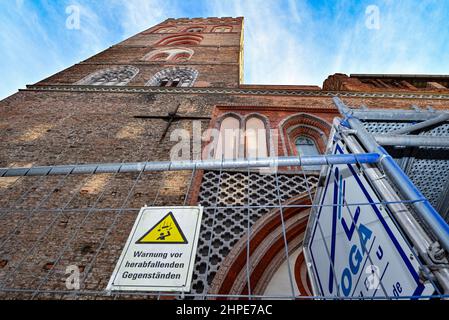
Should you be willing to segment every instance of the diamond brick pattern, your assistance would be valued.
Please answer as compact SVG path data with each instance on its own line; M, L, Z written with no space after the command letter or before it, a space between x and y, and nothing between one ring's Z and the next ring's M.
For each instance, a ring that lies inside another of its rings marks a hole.
M199 202L205 207L193 278L192 293L205 294L208 287L211 283L222 261L229 253L235 243L245 236L248 229L248 218L250 227L261 217L274 208L270 206L278 206L280 196L282 203L316 186L318 178L312 175L307 175L307 182L302 174L278 174L279 194L276 190L276 174L261 174L257 172L249 172L226 171L221 173L217 171L208 171L204 173L199 198ZM248 204L258 208L240 208Z

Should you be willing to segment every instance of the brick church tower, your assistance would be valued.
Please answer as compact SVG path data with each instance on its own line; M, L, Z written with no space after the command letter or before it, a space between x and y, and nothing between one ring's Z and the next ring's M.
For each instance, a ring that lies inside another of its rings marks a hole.
M180 129L203 138L198 150L192 142L187 149L192 158L201 159L202 148L209 142L215 143L213 159L314 155L325 154L334 118L340 116L332 98L338 95L349 105L359 109L372 133L383 133L401 128L409 123L427 120L449 108L449 77L418 75L332 75L324 83L323 89L317 86L243 85L243 18L169 19L69 68L24 89L0 102L0 168L21 168L22 176L9 176L6 169L0 170L0 298L28 298L95 297L103 299L111 298L105 288L139 211L144 206L164 206L203 205L204 211L193 276L192 291L185 297L268 296L293 297L313 295L302 247L315 188L319 182L320 166L279 168L274 174L251 169L193 170L175 171L164 170L147 172L132 165L137 162L169 161L171 152L178 142ZM402 163L403 168L443 217L448 219L449 161L445 150L432 153L421 148L411 146L391 151ZM231 140L213 139L209 133L214 128L221 134L224 130L263 131L257 138L236 134ZM449 135L449 124L441 123L426 131L428 135ZM116 293L120 297L174 298L178 295ZM78 287L66 286L72 269L80 278ZM84 164L110 164L107 170L93 170ZM47 169L40 167L69 165L73 167ZM438 182L431 177L437 175L441 178Z
M122 42L78 64L37 84L40 85L69 84L86 85L154 86L169 87L223 87L234 88L238 87L242 77L243 53L243 18L212 18L208 19L169 19ZM114 76L119 76L116 84Z

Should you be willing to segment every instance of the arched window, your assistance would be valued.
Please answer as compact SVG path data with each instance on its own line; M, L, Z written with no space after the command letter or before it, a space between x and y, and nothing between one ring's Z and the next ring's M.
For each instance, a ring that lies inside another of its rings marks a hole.
M202 27L191 27L187 29L186 28L185 32L195 33L199 33L203 31L205 29Z
M186 48L174 48L170 49L162 49L154 51L151 52L144 57L143 56L142 60L147 61L187 61L191 58L194 53L194 51L190 49Z
M154 33L172 33L176 32L176 28L174 27L164 27L160 28L154 31Z
M215 159L236 159L239 157L240 137L240 122L237 118L232 116L228 116L222 120L220 127L220 131L216 148L215 153Z
M300 136L296 139L295 143L297 151L300 156L310 156L319 155L319 151L315 143L311 138L304 136ZM305 170L320 170L321 166L317 165L319 166L309 166L302 168Z
M212 32L222 33L225 32L230 32L232 31L232 27L230 26L217 26L213 28Z
M164 52L156 54L153 56L152 56L150 60L155 61L164 61L168 60L169 56L169 54Z
M98 71L92 74L77 82L76 84L85 85L122 86L126 85L138 74L139 70L138 68L131 66L120 66L106 69Z
M191 55L187 53L179 53L171 60L173 61L180 62L184 62L188 61L191 57Z
M298 138L303 136L312 140L321 154L326 149L327 141L327 137L330 133L332 125L326 121L316 116L306 113L297 113L287 117L279 123L280 133L280 138L284 155L298 155L298 150L296 146L296 141Z
M203 37L197 34L192 34L188 35L179 35L169 36L163 39L159 42L158 41L157 45L164 46L170 46L191 45L198 45L202 41Z
M248 118L246 122L245 134L246 142L245 140L246 152L246 158L264 158L268 156L267 139L267 133L265 123L258 117L253 116Z
M174 67L162 70L156 74L147 82L147 86L172 87L192 87L198 75L198 71L191 68Z

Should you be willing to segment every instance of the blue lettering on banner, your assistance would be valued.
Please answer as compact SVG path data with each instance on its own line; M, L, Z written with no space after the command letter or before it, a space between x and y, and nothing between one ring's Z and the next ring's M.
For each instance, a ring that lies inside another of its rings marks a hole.
M309 246L311 261L316 272L318 272L312 247L323 205L329 186L334 188L331 198L333 202L331 222L327 224L330 232L330 246L329 251L330 259L328 284L329 294L335 294L335 285L338 297L340 289L343 295L347 297L356 293L362 296L366 293L357 289L359 281L366 282L364 275L365 266L370 256L380 261L384 261L382 265L383 270L382 279L390 262L384 260L385 254L382 244L377 241L373 231L369 225L362 223L360 217L364 215L364 208L369 208L373 210L365 213L370 215L375 214L386 233L387 239L383 234L379 241L390 241L413 278L417 282L412 295L419 295L424 291L424 286L419 280L419 276L387 223L357 174L352 165L348 164L349 171L352 175L353 180L360 188L361 194L365 196L368 205L353 206L349 207L345 205L346 183L346 172L344 178L338 166L332 166L330 172L333 175L328 177L321 200L321 205L313 229ZM335 266L337 233L338 228L344 232L338 234L338 242L342 241L342 235L348 243L348 252L343 256L338 255L338 271ZM385 289L392 295L399 295L404 291L402 283L398 282L393 286ZM318 285L324 295L320 274L316 273ZM344 153L341 147L337 144L335 153ZM343 207L347 208L343 214ZM376 288L374 295L378 292Z
M339 172L338 168L335 168L335 185L339 187L334 188L334 199L338 199L337 203L333 204L337 207L339 212L340 223L349 242L353 241L353 236L356 230L359 236L360 246L353 244L350 250L347 267L343 269L340 286L345 296L349 296L352 290L352 277L358 274L366 252L367 241L371 238L372 232L368 227L360 223L357 227L361 211L360 206L357 206L354 215L349 211L351 218L350 228L341 213L341 211L344 205L345 194L345 190L343 187L343 179ZM335 241L332 245L333 251L335 251Z

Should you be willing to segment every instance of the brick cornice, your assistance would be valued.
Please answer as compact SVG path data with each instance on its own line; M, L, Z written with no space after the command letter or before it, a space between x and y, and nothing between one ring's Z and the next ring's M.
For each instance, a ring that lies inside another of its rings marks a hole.
M324 105L319 107L306 105L305 106L291 105L262 105L255 104L251 105L244 105L236 103L232 103L225 105L217 105L216 108L223 112L236 110L241 111L246 111L261 112L266 111L278 112L280 109L287 112L309 112L324 113L328 114L333 112L338 115L339 114L337 108L333 105Z
M118 44L111 47L118 48L122 47L133 48L153 48L170 47L170 45L159 45L155 44L147 45L140 45L122 44ZM212 48L220 48L231 47L235 47L239 48L241 44L229 45L200 45L202 44L197 45L187 44L183 44L182 47L186 47L199 48L203 47ZM177 46L172 46L175 47Z
M172 27L181 26L191 26L192 24L209 25L232 25L239 26L241 25L241 21L224 20L216 21L207 21L205 17L204 21L193 21L195 20L187 21L180 21L175 19L173 20L167 20L157 25L157 27L167 27L174 26ZM156 27L156 26L149 29L147 30L151 30L151 29Z
M180 34L185 34L185 32L169 33L163 32L145 31L137 35L167 35ZM240 31L222 32L210 32L206 31L206 32L203 31L199 33L202 34L226 34L224 35L240 34ZM209 24L205 24L203 25L208 25L220 27L224 27L228 26L227 24L222 24L224 25L211 23ZM229 24L229 26L230 27L235 25L238 26L238 24ZM168 28L171 26L167 25L169 26L165 26L162 28ZM196 26L186 25L184 25L190 27L194 27ZM173 25L170 27L177 27L177 25Z
M155 62L145 61L132 61L127 63L107 62L82 62L78 64L81 65L134 65L143 65L154 66L177 65L234 65L238 66L239 64L240 63L230 62L190 62L192 61L184 62L167 61L163 63L159 61Z
M274 90L231 88L215 88L211 87L205 88L179 88L157 87L127 86L96 86L58 85L28 85L26 89L21 89L18 91L47 91L70 92L76 92L129 93L164 93L171 94L175 93L190 94L220 94L243 95L263 95L286 96L313 97L332 97L337 96L345 98L374 98L397 99L420 99L427 100L431 99L440 100L449 100L449 94L433 93L398 93L376 92L359 92L306 90Z

